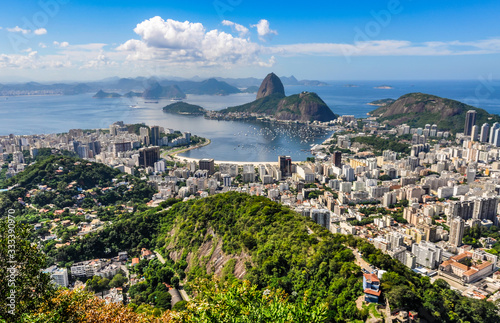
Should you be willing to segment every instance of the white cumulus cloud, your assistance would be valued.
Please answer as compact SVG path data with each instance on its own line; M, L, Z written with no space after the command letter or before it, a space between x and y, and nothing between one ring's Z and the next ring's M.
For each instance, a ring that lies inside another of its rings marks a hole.
M25 34L29 34L31 31L28 29L24 29L18 26L17 26L13 28L7 28L7 31L12 32Z
M7 31L15 33L20 33L24 35L31 34L32 32L32 30L28 29L24 29L18 26L16 26L12 28L7 28L6 27ZM33 34L38 35L43 35L47 34L47 30L44 28L40 28L33 31Z
M128 60L159 60L171 63L201 66L222 66L229 67L233 65L255 65L267 64L271 63L262 59L262 49L260 45L241 37L236 37L230 34L216 29L207 31L202 24L186 21L182 22L169 19L165 20L157 16L139 23L134 30L141 39L130 39L115 49L128 52ZM225 23L236 28L236 24ZM240 32L245 32L239 26Z
M43 35L47 34L47 30L44 28L38 28L40 29L36 29L34 32L35 35Z
M69 46L69 43L67 42L60 42L54 41L53 44L57 47L65 48Z
M240 24L238 24L228 20L223 20L222 23L225 26L230 26L239 33L239 37L247 37L249 34L249 29L244 26Z
M270 29L270 25L269 21L265 19L261 19L257 24L253 25L251 25L251 27L256 28L260 39L264 41L268 39L271 39L273 35L277 35L279 33L275 30Z

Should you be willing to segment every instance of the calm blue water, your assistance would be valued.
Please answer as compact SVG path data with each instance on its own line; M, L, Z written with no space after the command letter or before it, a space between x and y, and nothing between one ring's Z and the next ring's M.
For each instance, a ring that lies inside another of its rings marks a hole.
M203 148L186 152L185 156L198 158L211 157L219 160L250 161L276 161L279 154L290 154L294 160L303 160L310 155L308 150L312 144L319 143L328 137L330 133L314 133L310 129L300 126L288 126L268 123L206 120L202 117L183 116L163 113L161 108L171 102L165 99L156 104L146 104L142 100L121 98L97 100L87 95L66 96L0 97L0 135L14 134L18 135L27 134L54 133L66 132L73 128L108 128L109 124L119 120L129 123L144 123L185 131L212 139L212 144ZM365 103L384 98L396 98L410 92L422 92L458 100L484 109L491 113L500 114L500 82L482 84L480 81L331 81L329 86L320 87L286 86L286 95L307 91L317 92L336 114L352 114L359 118L375 108ZM188 95L187 102L200 105L208 109L217 110L227 107L250 102L255 98L255 94L239 94L224 97L218 96L202 96ZM390 85L393 89L374 89L381 85ZM346 87L345 84L353 84L357 87Z

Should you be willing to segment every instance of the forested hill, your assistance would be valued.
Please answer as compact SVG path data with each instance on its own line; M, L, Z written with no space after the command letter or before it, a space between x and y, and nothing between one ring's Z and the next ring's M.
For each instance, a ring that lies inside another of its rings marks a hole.
M482 109L471 106L461 102L428 94L420 93L410 93L402 96L395 101L369 112L370 115L378 117L378 121L387 123L393 126L399 125L405 123L413 127L423 127L427 124L436 124L439 130L450 131L454 133L463 132L464 130L465 117L468 110L474 110L477 112L476 117L476 125L480 126L484 123L489 123L500 122L500 116L491 114Z
M19 215L24 215L51 204L58 208L71 207L76 206L86 208L91 208L98 205L102 206L113 205L119 202L125 203L129 202L140 203L149 201L155 192L146 182L103 164L91 162L79 158L57 155L53 155L48 157L44 157L29 166L22 172L3 182L0 188L13 187L10 191L0 193L0 213L3 214L11 208L19 211ZM25 207L24 204L28 204L34 207Z
M185 277L187 286L199 279L209 278L213 274L225 280L246 279L259 290L272 289L282 289L288 294L287 303L296 304L303 302L306 296L308 306L327 306L327 322L342 322L367 318L367 313L356 309L355 301L362 293L361 269L354 263L354 255L346 246L357 247L367 260L379 268L389 271L382 279L382 293L389 299L392 307L418 311L421 316L436 322L456 322L456 317L473 322L498 322L494 304L464 297L449 289L446 282L439 280L432 285L428 278L415 274L399 262L382 253L366 241L349 236L335 235L286 207L265 198L232 192L216 195L209 198L180 202L174 199L164 202L160 207L125 216L116 223L97 234L93 234L70 246L58 249L56 256L58 262L64 263L105 256L104 250L112 251L106 256L115 255L122 250L128 250L131 255L137 255L142 247L160 251L168 261L168 282L174 284ZM134 302L142 302L148 299L159 279L153 277L153 283L148 279L133 291ZM206 311L210 309L212 300L208 300Z

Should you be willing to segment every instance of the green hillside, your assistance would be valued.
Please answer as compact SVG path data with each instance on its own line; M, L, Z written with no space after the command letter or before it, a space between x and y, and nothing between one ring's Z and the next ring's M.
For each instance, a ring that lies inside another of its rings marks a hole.
M169 200L157 208L130 215L97 234L86 237L76 244L58 249L54 256L61 262L84 260L103 256L106 248L111 250L108 256L115 255L122 250L129 250L129 254L137 254L142 247L160 250L167 260L165 270L170 272L167 279L174 284L185 278L185 287L196 289L196 281L209 278L214 274L222 279L245 279L259 290L282 290L288 294L287 302L293 303L302 302L305 296L311 304L326 304L328 317L324 322L344 322L357 319L365 320L367 313L356 309L355 301L362 293L360 268L354 264L354 254L345 246L356 247L370 263L389 272L382 278L382 292L389 298L392 307L418 311L421 317L440 322L456 322L455 318L477 322L495 322L498 318L493 304L464 297L449 289L447 283L441 280L432 285L428 278L416 274L399 262L382 253L364 240L349 236L332 234L309 219L265 198L237 193L225 193L203 199L180 202ZM149 295L146 287L138 292L146 293L136 299L137 303ZM157 279L152 277L152 283L156 285Z
M423 127L427 124L436 124L439 130L447 130L454 133L463 132L464 128L466 114L468 110L474 110L477 112L476 119L476 125L480 126L484 123L489 123L500 122L500 117L497 115L490 114L485 110L471 106L461 102L432 95L421 93L409 93L401 97L391 104L376 109L370 112L370 115L378 117L379 122L387 123L394 126L405 123L413 127Z
M221 113L240 112L261 113L273 115L276 111L279 103L285 96L276 92L275 94L270 95L256 100L239 106L229 107L220 111Z

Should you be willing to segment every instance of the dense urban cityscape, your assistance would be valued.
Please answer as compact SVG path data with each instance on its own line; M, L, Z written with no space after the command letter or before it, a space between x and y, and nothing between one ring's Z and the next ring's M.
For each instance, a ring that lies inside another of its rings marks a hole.
M500 323L500 68L499 1L452 2L387 0L285 2L253 0L175 1L104 1L31 0L3 3L0 19L0 323L292 323Z
M357 236L368 240L377 248L419 274L435 279L442 279L466 297L496 301L500 298L500 276L497 245L498 231L489 229L498 227L498 203L500 164L500 124L475 125L475 110L467 111L464 132L453 135L428 124L421 128L412 128L405 124L392 128L377 122L376 118L357 119L352 116L341 116L334 122L323 125L336 129L330 138L310 149L314 156L305 161L292 161L291 156L280 156L276 162L262 163L244 163L216 162L210 158L191 160L176 155L176 147L195 148L207 139L197 137L194 143L191 134L155 126L127 125L122 122L113 123L108 129L85 130L75 129L63 134L0 137L0 150L3 163L2 172L7 180L28 167L26 159L36 158L40 150L67 151L83 159L104 164L127 174L141 176L155 192L148 205L154 207L171 198L189 200L232 191L266 197L287 206L333 233ZM45 229L44 241L56 241L55 247L69 245L79 237L92 233L107 225L92 209L82 207L79 197L73 207L59 209L53 204L37 211L56 215L75 214L84 216L85 221L78 223L58 218L41 223L32 223L35 230ZM111 279L122 269L126 271L127 252L123 251L114 259L100 259L72 264L70 268L58 268L56 264L46 270L58 285L65 287L82 278L97 276ZM397 152L365 144L360 138L390 139L408 146L406 152ZM373 283L380 280L385 271L359 262L366 277ZM370 302L379 302L378 286L365 289L365 299ZM106 298L121 303L124 297L113 288ZM45 185L40 185L28 193L32 196L54 189ZM154 258L155 254L143 248L140 259ZM70 237L65 230L58 231L62 228L75 227ZM20 198L18 202L27 207L36 208ZM131 265L138 264L139 258L133 258ZM183 299L174 288L173 296ZM130 184L114 182L115 186Z

